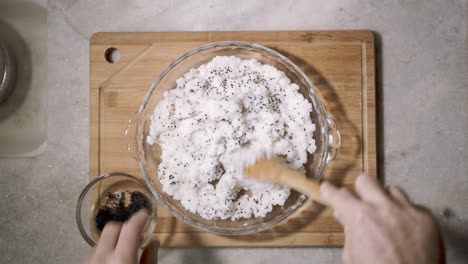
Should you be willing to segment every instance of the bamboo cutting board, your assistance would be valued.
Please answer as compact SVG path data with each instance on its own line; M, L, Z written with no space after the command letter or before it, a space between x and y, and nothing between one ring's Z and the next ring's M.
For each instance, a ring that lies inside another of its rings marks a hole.
M90 45L90 180L107 172L124 172L142 177L136 161L128 154L124 134L128 120L141 104L144 96L154 78L173 60L187 51L209 42L228 40L235 40L255 42L279 51L288 57L304 71L317 88L326 108L336 122L342 137L342 144L337 158L324 171L324 179L351 187L357 175L363 171L373 175L377 174L376 144L374 42L372 33L368 31L283 31L281 32L168 32L146 33L97 33L93 35ZM273 229L258 234L236 237L228 237L210 234L192 228L175 219L162 206L158 207L158 224L155 234L163 246L177 247L192 246L221 247L253 247L258 246L285 247L308 246L337 246L343 244L344 237L342 227L333 219L331 210L309 201L293 215ZM111 48L119 49L122 58L116 63L109 63L106 59L106 52Z

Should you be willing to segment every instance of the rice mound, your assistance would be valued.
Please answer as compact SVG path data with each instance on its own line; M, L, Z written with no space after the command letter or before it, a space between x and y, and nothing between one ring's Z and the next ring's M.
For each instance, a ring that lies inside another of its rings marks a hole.
M282 206L290 195L290 188L244 178L242 174L242 166L251 165L260 157L282 156L293 168L301 169L307 160L307 153L313 153L316 148L313 136L316 127L311 120L312 105L298 91L298 85L292 83L283 72L270 65L262 64L254 59L243 60L234 56L217 56L209 62L191 70L178 79L176 88L164 93L164 97L155 108L151 117L150 132L146 139L149 144L159 144L162 151L162 161L158 169L158 176L163 191L180 202L185 209L206 219L230 219L234 221L242 218L263 217L277 205Z

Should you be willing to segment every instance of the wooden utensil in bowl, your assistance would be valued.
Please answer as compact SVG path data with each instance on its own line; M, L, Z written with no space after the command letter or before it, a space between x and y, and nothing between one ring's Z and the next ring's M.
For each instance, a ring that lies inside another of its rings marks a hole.
M292 168L283 160L277 157L270 159L263 159L257 160L255 164L244 168L243 173L246 177L253 178L290 187L306 195L310 198L322 204L326 204L320 196L320 184L312 179L306 178L304 174Z

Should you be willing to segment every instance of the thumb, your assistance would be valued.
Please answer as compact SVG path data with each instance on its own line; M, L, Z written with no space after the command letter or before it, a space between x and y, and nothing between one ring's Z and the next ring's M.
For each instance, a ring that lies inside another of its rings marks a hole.
M157 260L160 243L158 240L153 240L149 242L149 243L144 249L140 259L140 264L157 264L158 262Z

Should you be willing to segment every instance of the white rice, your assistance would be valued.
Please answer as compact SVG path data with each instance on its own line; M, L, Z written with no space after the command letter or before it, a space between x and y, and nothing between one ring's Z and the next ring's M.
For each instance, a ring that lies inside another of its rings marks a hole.
M151 118L150 133L146 139L149 144L160 144L162 151L162 161L158 170L158 175L163 191L179 201L188 210L206 219L227 219L236 220L242 218L263 217L272 210L275 205L283 206L290 193L289 188L244 178L242 174L243 166L252 164L260 157L282 156L294 168L302 168L307 160L307 153L313 153L316 149L313 137L315 126L309 117L313 107L298 91L298 86L290 81L284 73L269 65L262 64L254 59L244 60L234 56L220 56L205 64L193 69L177 80L177 87L164 94L164 99L157 105Z

